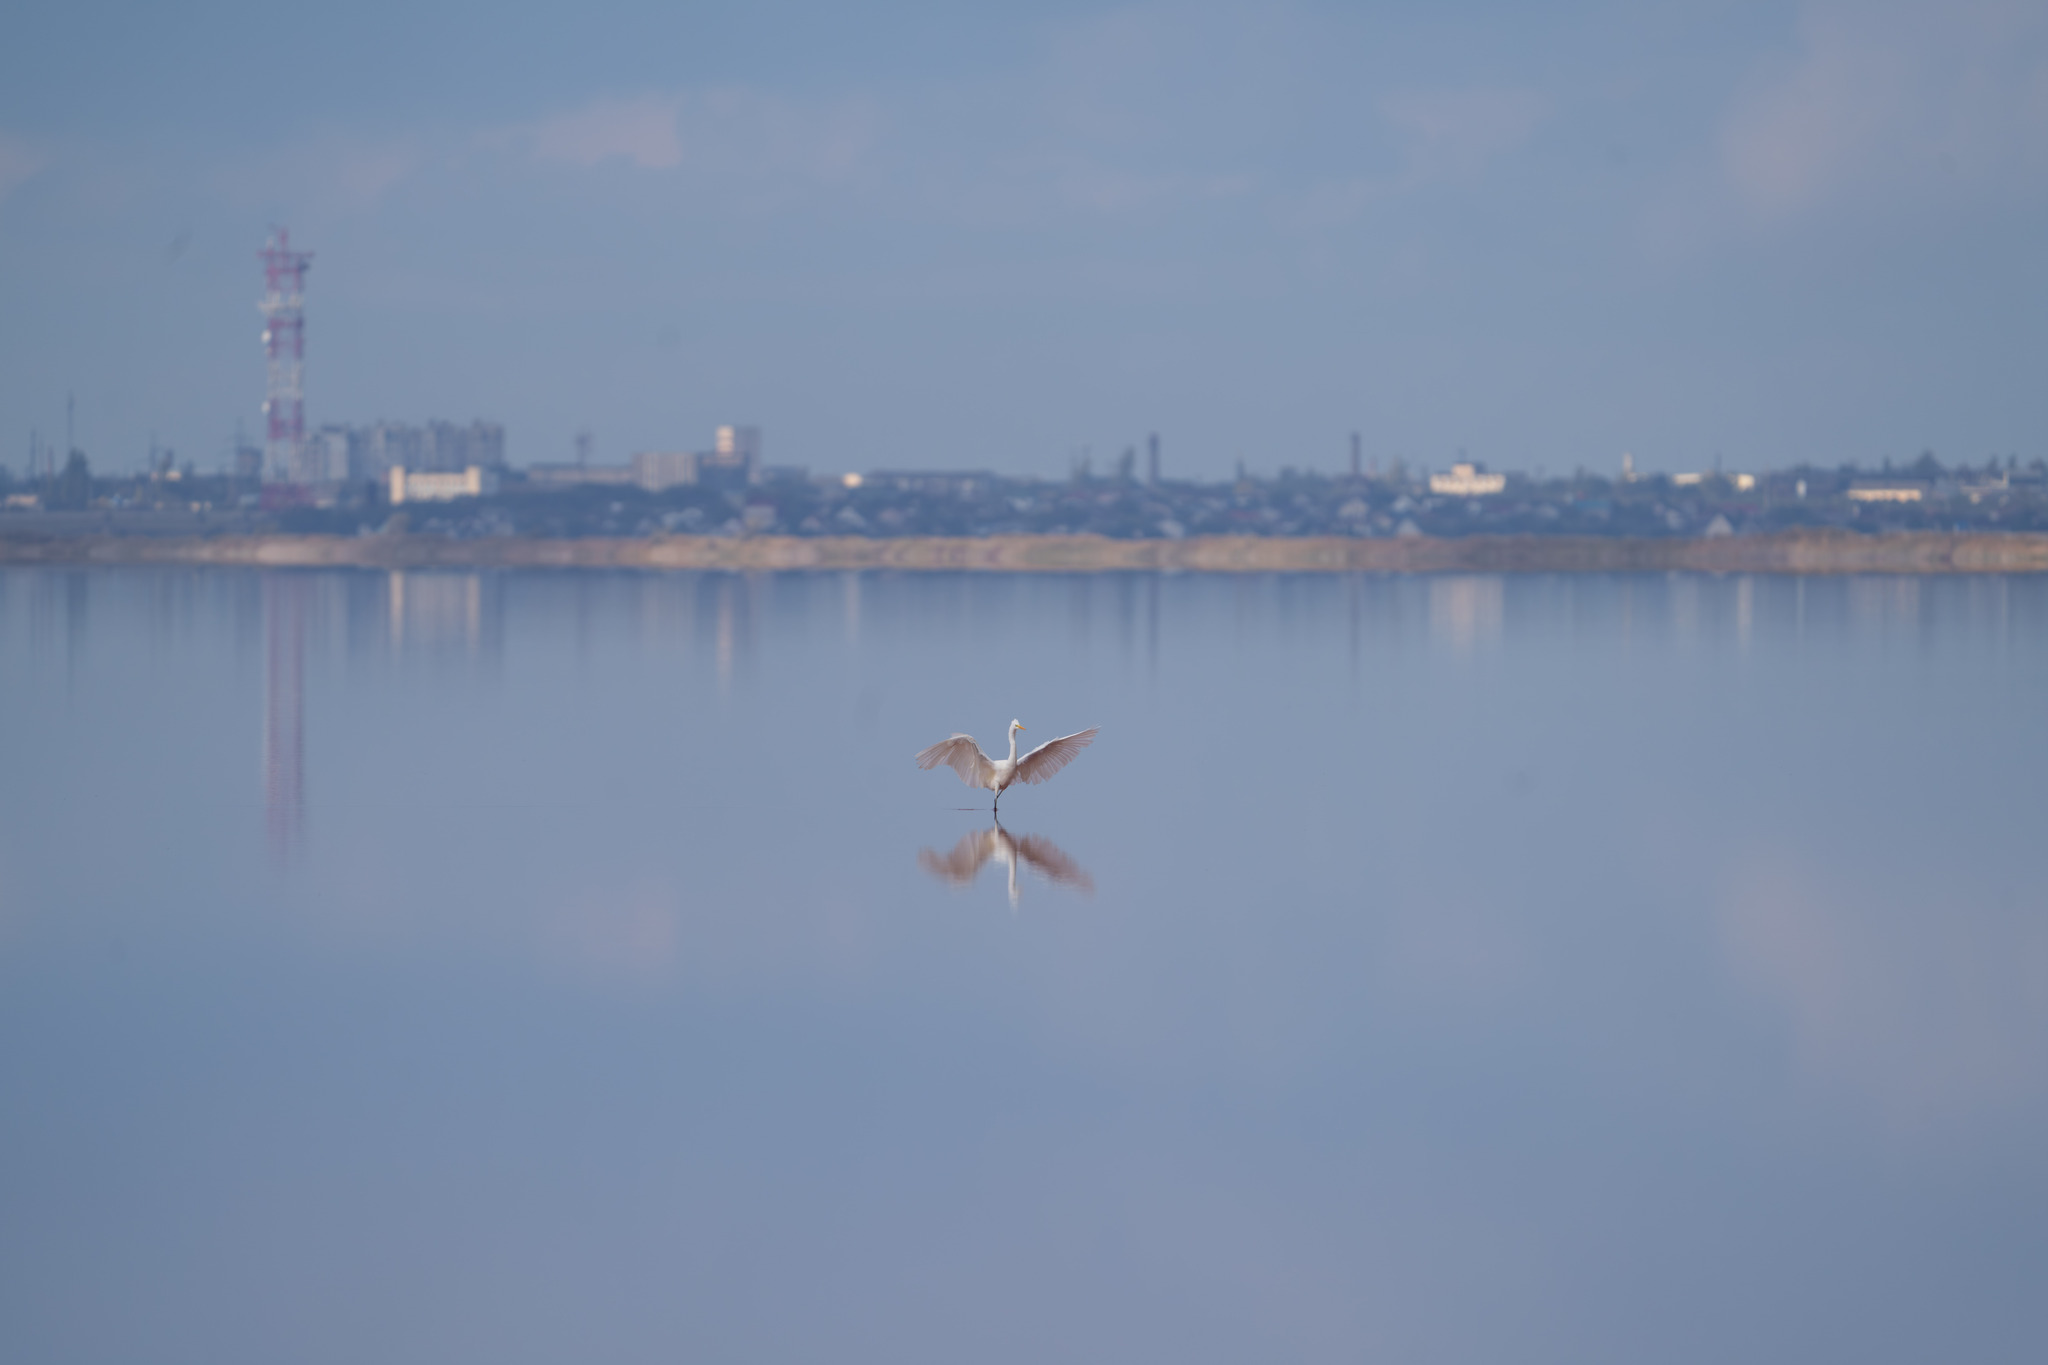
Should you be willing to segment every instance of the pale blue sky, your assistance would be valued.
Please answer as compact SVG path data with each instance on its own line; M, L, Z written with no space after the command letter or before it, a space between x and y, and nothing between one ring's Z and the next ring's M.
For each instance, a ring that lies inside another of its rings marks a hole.
M1685 468L1996 454L2048 455L2048 5L2038 3L1319 4L578 6L572 14L503 5L25 5L13 3L0 42L0 460L21 470L31 426L61 435L66 390L77 393L79 440L101 468L136 468L151 433L212 468L237 417L256 430L262 386L255 253L272 221L317 255L308 297L308 421L497 417L517 462L563 458L586 423L602 457L703 444L720 421L761 423L772 459L823 468L984 467L1059 475L1083 447L1100 460L1158 430L1171 473L1340 465L1352 429L1372 456L1443 465L1461 450L1504 468Z

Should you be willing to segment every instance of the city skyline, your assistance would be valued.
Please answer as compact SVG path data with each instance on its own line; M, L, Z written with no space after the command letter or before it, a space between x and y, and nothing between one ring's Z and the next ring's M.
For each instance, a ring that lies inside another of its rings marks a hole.
M1100 466L1157 431L1174 477L1347 466L1352 431L1369 459L1613 471L1625 451L1646 471L1858 462L2041 456L2048 400L2037 393L2048 285L2036 248L2048 215L2048 18L2026 7L1726 3L1658 14L1587 2L1529 14L1494 4L1356 14L1330 6L1054 6L1025 15L789 5L736 14L611 5L576 21L535 12L492 26L433 5L393 43L396 16L205 10L184 23L77 8L24 15L0 67L0 458L19 472L32 429L52 443L75 393L78 443L106 473L136 468L158 444L211 469L237 423L262 429L257 253L272 224L318 255L306 299L306 425L483 417L505 424L511 465L568 460L583 430L609 463L746 414L775 431L782 459L820 469L985 468L1056 477L1085 449ZM276 52L299 54L290 100L252 98Z

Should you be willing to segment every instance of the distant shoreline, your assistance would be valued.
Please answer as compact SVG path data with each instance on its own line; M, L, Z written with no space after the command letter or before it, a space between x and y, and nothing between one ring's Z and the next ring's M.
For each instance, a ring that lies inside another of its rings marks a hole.
M1870 535L1827 530L1704 538L1501 536L1380 538L1195 536L1182 539L1114 539L1093 535L1000 535L978 538L746 537L682 536L558 539L503 537L456 539L418 535L331 536L278 534L194 536L42 535L11 527L0 531L0 566L157 565L374 569L543 568L740 571L1213 572L1553 573L1655 571L1793 574L1896 573L2027 573L2048 571L2048 533L1905 533Z

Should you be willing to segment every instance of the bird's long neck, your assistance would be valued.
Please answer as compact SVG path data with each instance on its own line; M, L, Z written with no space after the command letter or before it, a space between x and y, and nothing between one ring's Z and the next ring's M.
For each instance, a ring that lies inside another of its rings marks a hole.
M1008 762L1015 763L1017 756L1017 733L1014 727L1009 731L1009 747Z

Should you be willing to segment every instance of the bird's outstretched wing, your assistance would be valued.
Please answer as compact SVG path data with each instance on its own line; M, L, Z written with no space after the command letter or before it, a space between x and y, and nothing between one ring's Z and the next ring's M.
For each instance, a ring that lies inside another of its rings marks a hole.
M997 837L996 830L973 831L961 838L950 852L943 857L927 847L919 852L919 863L931 875L957 885L964 885L972 882L993 853Z
M1032 784L1044 782L1073 760L1081 750L1089 745L1098 733L1100 727L1092 727L1081 732L1053 739L1033 750L1018 761L1016 776L1018 780Z
M1026 863L1055 883L1071 886L1091 894L1094 889L1092 878L1061 849L1049 839L1039 835L1029 835L1015 841L1016 852Z
M928 770L943 764L953 768L965 784L976 787L987 787L994 765L980 750L972 737L964 734L956 734L927 748L917 755L915 761L919 768Z

